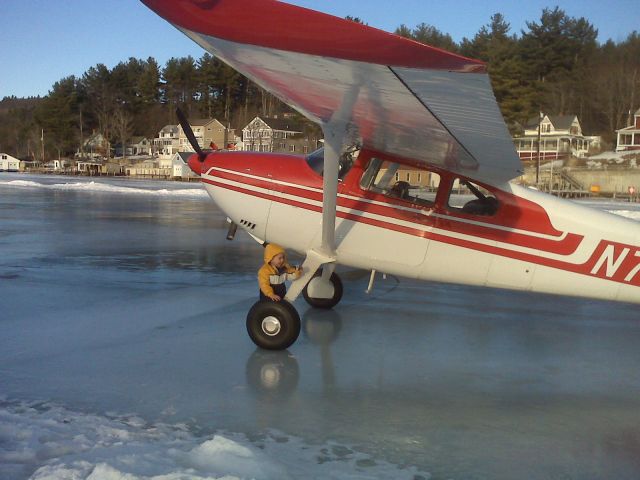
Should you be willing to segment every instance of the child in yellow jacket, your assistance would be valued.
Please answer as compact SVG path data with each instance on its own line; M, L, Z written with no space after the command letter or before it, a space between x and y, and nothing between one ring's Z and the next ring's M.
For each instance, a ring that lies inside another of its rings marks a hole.
M302 272L302 268L295 268L287 263L285 251L282 247L276 244L267 244L264 251L264 265L258 270L258 281L260 289L260 299L265 300L280 301L286 294L286 288L285 281L298 279Z

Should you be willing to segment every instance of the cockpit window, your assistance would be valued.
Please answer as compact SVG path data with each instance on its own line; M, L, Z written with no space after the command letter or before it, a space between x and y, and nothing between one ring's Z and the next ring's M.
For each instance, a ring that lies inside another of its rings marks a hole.
M322 176L323 171L324 153L324 148L320 148L310 153L306 158L307 162L310 168L320 175Z
M473 215L491 216L495 214L499 207L499 203L494 194L485 188L468 180L457 178L453 181L453 186L449 197L448 204L450 209Z
M359 148L354 147L345 151L341 156L339 162L339 179L342 180L346 175L353 165L353 164L359 153ZM322 176L324 167L324 147L322 147L309 154L306 158L309 167L317 173Z
M367 167L360 184L362 189L411 202L420 205L433 206L440 182L440 175L427 169L395 163L376 158L372 158Z

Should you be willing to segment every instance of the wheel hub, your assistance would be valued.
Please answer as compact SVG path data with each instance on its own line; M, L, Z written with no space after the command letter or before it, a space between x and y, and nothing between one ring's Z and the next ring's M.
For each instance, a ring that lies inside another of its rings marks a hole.
M268 316L262 320L262 329L265 334L269 336L275 336L280 332L282 328L281 323L276 317L272 316Z

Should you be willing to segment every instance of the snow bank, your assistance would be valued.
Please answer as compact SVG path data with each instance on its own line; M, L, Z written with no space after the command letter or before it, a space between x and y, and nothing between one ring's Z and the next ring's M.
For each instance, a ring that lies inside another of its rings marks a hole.
M75 191L96 192L122 194L149 195L160 196L173 196L200 199L208 198L206 191L199 186L192 188L155 188L145 185L146 188L141 188L116 185L107 181L102 182L100 181L57 183L50 184L27 180L0 180L0 186L24 188L33 188L54 190Z
M576 202L594 209L602 210L610 213L625 217L633 220L640 221L640 203L624 201L590 199L589 199L582 200L574 200Z
M622 160L626 160L635 158L640 155L640 151L606 151L599 154L588 157L586 157L590 160L611 160L615 161Z
M640 151L620 151L616 152L612 151L607 151L593 156L587 157L586 162L587 167L592 168L599 169L609 165L615 165L630 168L637 168L637 164L640 159Z
M615 209L617 210L607 210L608 212L638 221L640 221L640 211L636 210L619 210Z
M1 401L0 406L0 477L4 480L16 480L28 478L35 480L190 480L273 479L282 480L300 478L380 479L385 478L403 479L428 478L428 474L420 475L414 467L399 467L373 459L348 447L335 444L311 446L298 439L285 436L277 432L268 432L260 440L252 442L240 434L226 433L197 438L182 424L149 424L135 415L94 415L74 412L49 403L31 403Z

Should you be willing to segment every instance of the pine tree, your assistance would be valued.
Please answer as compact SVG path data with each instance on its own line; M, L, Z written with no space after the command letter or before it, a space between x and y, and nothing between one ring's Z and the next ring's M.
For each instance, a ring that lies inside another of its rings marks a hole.
M37 107L35 113L35 118L37 126L36 133L40 128L40 136L45 137L48 157L55 151L56 156L66 155L74 152L78 144L77 115L78 111L77 80L73 75L55 83L49 93Z
M411 31L406 25L402 25L394 32L398 35L409 38L424 44L453 52L458 52L458 47L450 35L443 33L435 27L422 22Z

